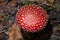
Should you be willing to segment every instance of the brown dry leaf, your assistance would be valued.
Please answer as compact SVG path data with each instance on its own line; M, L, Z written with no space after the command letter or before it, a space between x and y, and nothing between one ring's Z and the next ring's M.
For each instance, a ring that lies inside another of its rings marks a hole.
M43 0L43 2L41 3L52 6L54 2L54 0ZM41 1L42 0L40 0L40 1Z
M9 39L7 40L19 40L23 38L21 31L16 23L15 24L14 23L12 27L7 33L9 37Z
M7 4L5 3L7 2L2 2L1 4L0 2L0 7L3 7L1 6Z
M49 0L49 5L52 6L53 6L54 0Z
M53 4L54 0L49 0L50 3Z
M35 2L40 3L52 6L54 1L55 0L20 0L23 1L37 1Z
M0 3L6 1L4 0L0 0Z
M17 1L16 0L12 0L9 4L10 6L15 7L17 5Z
M38 0L20 0L23 1L40 1Z

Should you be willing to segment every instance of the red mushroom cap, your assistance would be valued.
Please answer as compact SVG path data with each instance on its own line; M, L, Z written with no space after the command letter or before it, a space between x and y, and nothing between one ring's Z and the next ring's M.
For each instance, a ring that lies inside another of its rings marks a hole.
M31 4L33 5L26 5L20 8L17 13L16 18L17 22L22 29L29 32L38 32L38 31L43 29L43 27L44 29L46 25L48 20L47 15L43 8L40 7L36 5Z

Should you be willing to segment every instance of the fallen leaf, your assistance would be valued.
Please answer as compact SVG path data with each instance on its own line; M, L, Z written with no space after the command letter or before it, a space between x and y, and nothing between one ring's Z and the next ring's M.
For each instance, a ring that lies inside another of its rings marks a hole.
M50 3L53 4L54 0L49 0Z
M7 40L19 40L23 38L21 31L21 30L15 22L12 27L11 29L10 27L10 29L7 33L9 37L9 39Z
M9 4L10 6L15 7L17 5L17 1L16 0L12 0Z
M48 5L53 6L53 4L55 0L43 0L42 4L44 4ZM40 0L40 1L41 1L42 0Z

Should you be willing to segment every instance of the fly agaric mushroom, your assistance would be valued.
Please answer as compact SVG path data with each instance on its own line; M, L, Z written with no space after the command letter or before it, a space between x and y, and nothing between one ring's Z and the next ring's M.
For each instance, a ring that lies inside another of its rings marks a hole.
M46 25L48 20L47 15L47 14L44 10L44 9L34 4L29 4L31 5L26 5L21 7L18 11L16 17L17 22L22 29L28 32L38 32L38 31L43 29L43 27L44 29Z

